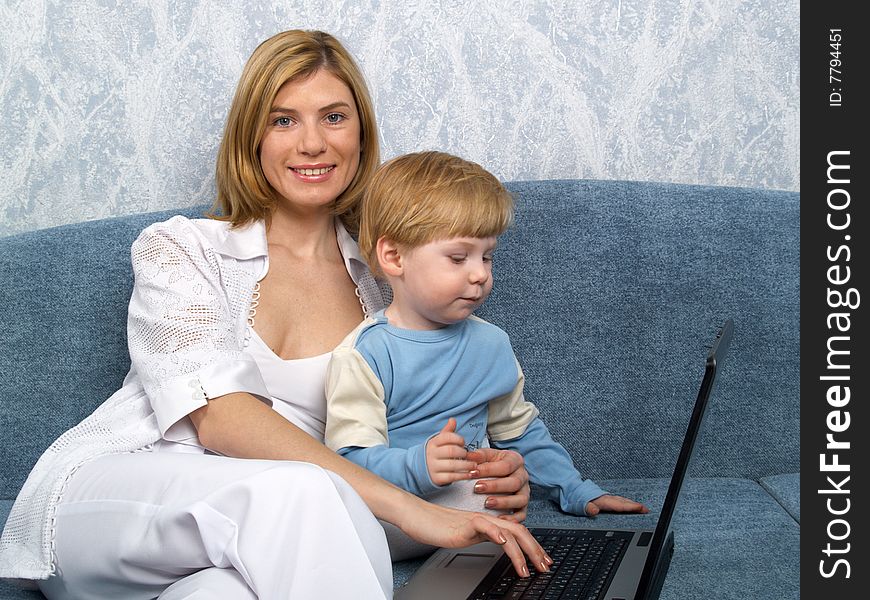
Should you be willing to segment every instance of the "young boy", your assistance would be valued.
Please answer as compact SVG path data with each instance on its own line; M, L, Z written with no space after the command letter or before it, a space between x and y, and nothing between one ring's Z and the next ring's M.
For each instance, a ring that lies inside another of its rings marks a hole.
M531 481L546 488L565 512L594 516L601 510L645 513L643 505L609 494L577 472L567 451L553 440L534 406L523 398L523 375L505 331L472 315L492 290L492 263L497 237L512 224L513 198L495 177L476 164L439 152L425 152L398 157L381 166L363 198L359 246L374 273L385 278L394 290L391 305L363 321L333 353L327 376L327 446L401 487L437 503L478 511L484 509L481 497L473 494L471 478L476 464L466 459L467 452L486 445L517 450L523 457Z

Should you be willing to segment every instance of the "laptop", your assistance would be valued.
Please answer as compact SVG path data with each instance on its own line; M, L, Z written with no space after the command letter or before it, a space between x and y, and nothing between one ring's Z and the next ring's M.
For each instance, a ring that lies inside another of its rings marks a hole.
M528 527L555 562L549 573L539 573L530 565L531 578L518 578L508 557L497 544L486 542L464 548L437 550L395 594L396 600L506 600L527 599L652 600L658 599L673 551L672 519L718 372L728 351L733 331L733 321L729 318L719 329L707 356L703 378L655 530L548 527Z

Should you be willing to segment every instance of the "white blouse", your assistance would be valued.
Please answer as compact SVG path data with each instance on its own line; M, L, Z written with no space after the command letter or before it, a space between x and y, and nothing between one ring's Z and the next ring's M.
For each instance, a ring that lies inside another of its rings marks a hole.
M317 356L298 359L282 359L263 341L253 328L249 327L245 351L254 361L269 397L263 399L269 402L274 410L316 439L322 442L325 436L326 410L325 382L327 369L332 353L328 352ZM201 446L197 437L193 436L179 439L162 439L154 444L154 449L163 452L204 452L205 448Z
M332 353L330 352L316 356L298 359L283 359L276 355L252 328L247 351L257 364L270 395L273 409L316 439L323 441L325 433L326 409L325 384L327 367Z
M53 573L54 513L70 475L84 462L108 454L152 450L160 439L189 446L199 446L195 430L187 415L214 397L233 392L248 392L268 400L280 395L269 388L256 357L247 351L252 337L248 321L254 289L269 269L264 222L234 229L223 221L177 217L146 227L131 248L134 283L128 314L128 343L132 365L121 388L79 424L62 434L40 457L20 491L0 537L0 577L15 579L45 579ZM370 314L384 307L390 291L381 288L360 256L356 243L336 218L336 236L349 274L357 286L364 312ZM318 419L298 416L300 422L313 426Z

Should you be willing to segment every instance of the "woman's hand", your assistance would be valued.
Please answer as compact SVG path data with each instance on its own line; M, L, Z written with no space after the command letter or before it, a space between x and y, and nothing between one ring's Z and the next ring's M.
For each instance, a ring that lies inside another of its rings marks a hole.
M467 453L466 460L477 462L476 472L472 471L472 478L482 478L474 486L475 493L490 495L485 501L486 508L508 512L499 518L520 522L526 519L530 494L529 479L522 456L515 451L492 448L481 448Z
M405 533L416 540L430 545L453 548L464 547L484 541L491 541L500 545L511 560L517 573L522 577L529 577L526 556L536 569L545 573L553 562L530 532L521 524L482 513L469 512L440 506L417 499L413 508L404 512L403 522L398 524Z

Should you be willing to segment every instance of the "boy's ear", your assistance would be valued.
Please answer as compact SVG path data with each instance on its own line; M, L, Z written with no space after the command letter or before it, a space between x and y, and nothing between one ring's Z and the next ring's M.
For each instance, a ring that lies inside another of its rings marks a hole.
M376 252L377 258L380 268L386 276L401 277L403 268L401 252L398 244L384 237L380 237L377 241L376 246Z

